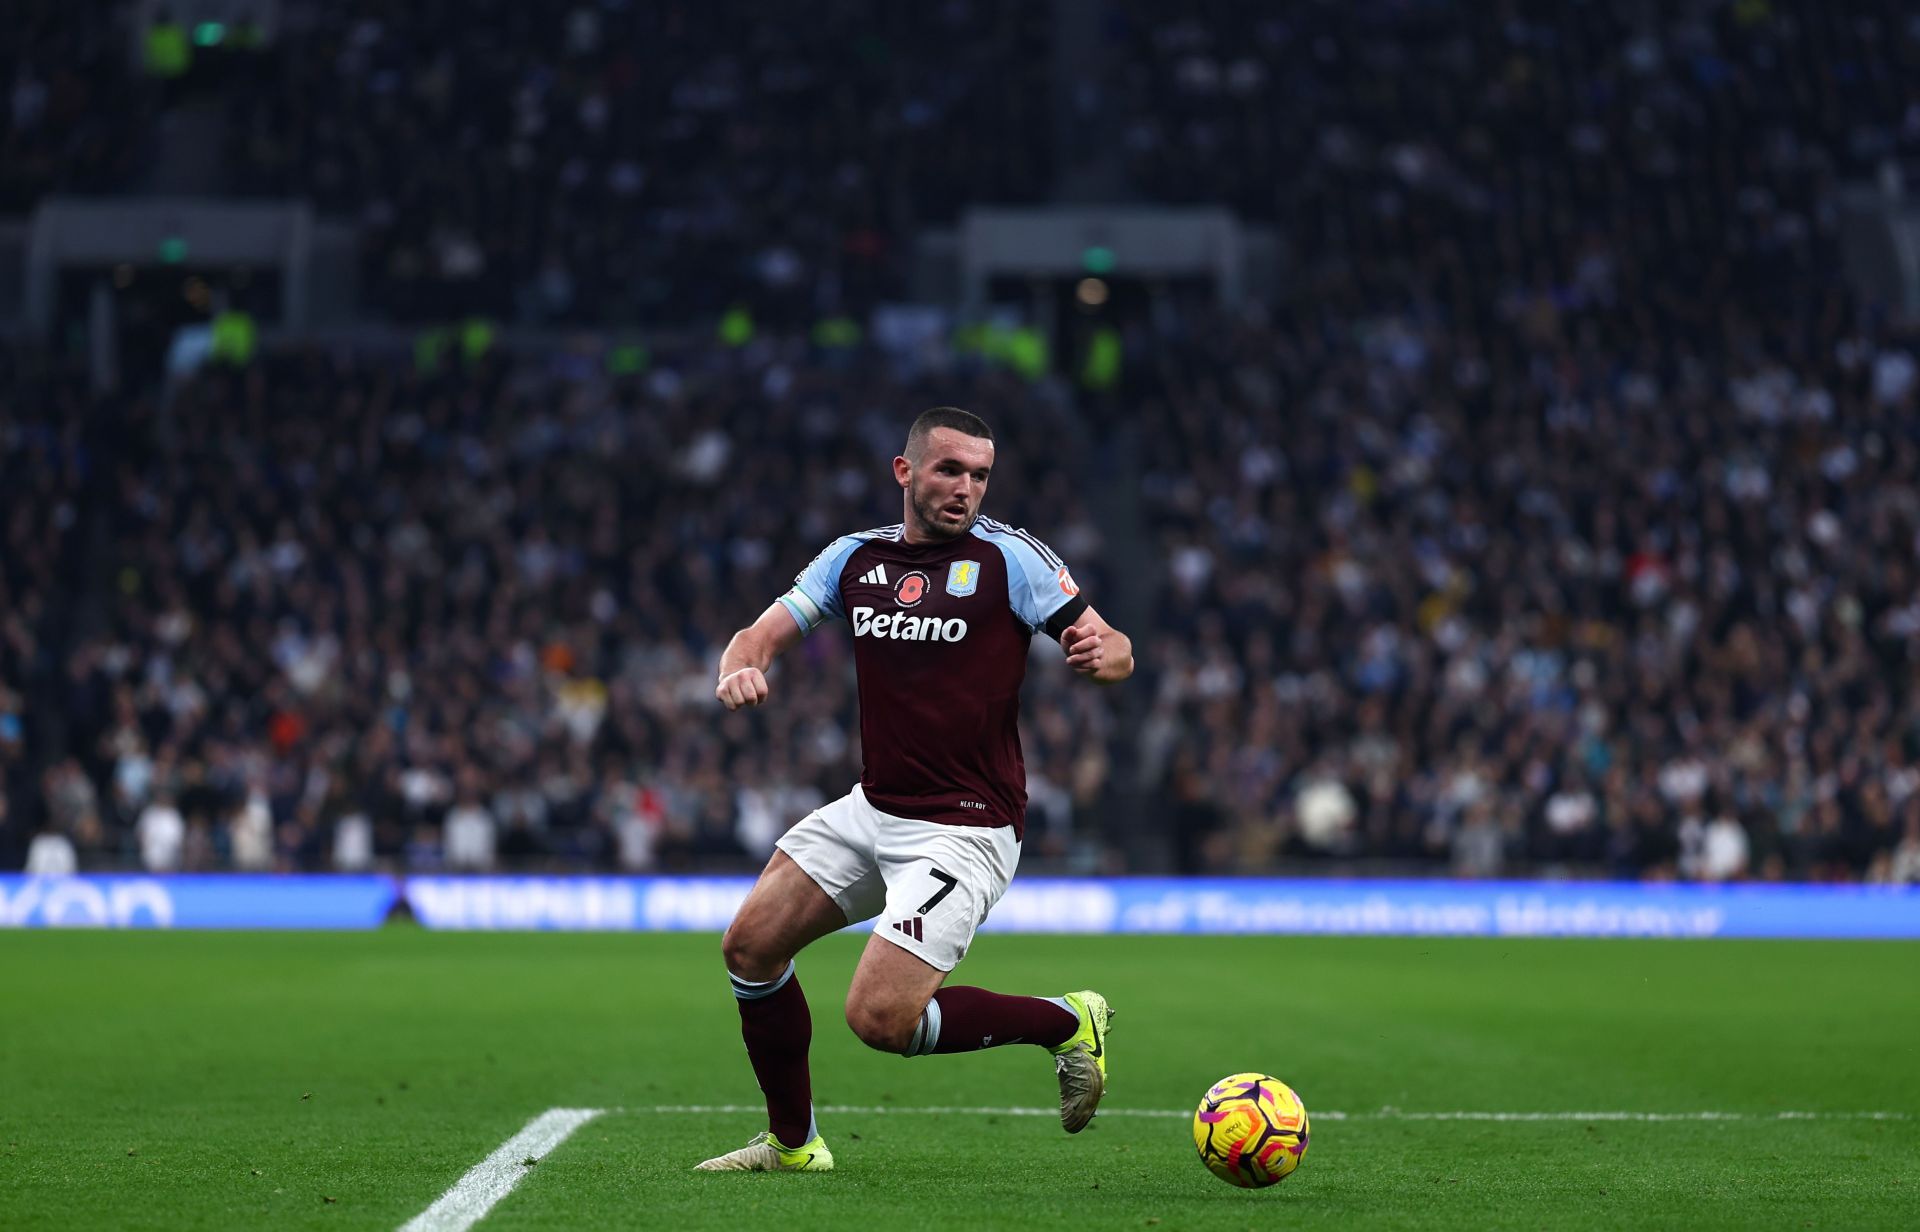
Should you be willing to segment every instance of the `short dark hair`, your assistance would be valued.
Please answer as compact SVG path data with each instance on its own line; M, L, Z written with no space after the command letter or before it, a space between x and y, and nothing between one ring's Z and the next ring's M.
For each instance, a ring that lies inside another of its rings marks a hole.
M988 424L977 415L957 407L937 407L926 411L919 415L911 426L903 453L909 460L917 462L927 439L936 428L950 428L967 435L993 441L993 433Z

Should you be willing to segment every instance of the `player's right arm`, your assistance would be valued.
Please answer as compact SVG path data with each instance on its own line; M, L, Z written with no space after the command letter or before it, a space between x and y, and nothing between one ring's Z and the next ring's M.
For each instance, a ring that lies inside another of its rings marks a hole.
M716 697L730 711L763 703L769 692L766 672L775 658L828 619L843 616L838 575L852 551L863 541L861 536L842 536L827 547L796 577L794 586L761 614L754 624L737 632L721 657Z
M783 603L776 601L769 606L752 625L738 631L730 641L721 658L715 696L728 711L758 705L768 697L769 689L766 673L774 658L799 641L805 634Z

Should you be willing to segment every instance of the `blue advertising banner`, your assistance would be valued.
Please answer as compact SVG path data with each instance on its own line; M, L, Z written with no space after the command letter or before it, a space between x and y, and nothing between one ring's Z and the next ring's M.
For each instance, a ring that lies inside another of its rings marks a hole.
M1031 879L1017 880L994 910L984 930L1015 933L1255 934L1642 937L1920 938L1920 888L1889 887L1636 885L1626 883L1134 878L1104 879ZM429 928L458 930L713 931L724 929L753 882L747 877L433 877L207 875L34 877L0 874L0 927L249 928L361 929L379 926L403 892L414 915Z
M1141 878L1099 881L1039 880L1014 884L988 921L986 929L1030 932L1393 935L1659 937L1920 938L1920 888L1891 887L1642 885L1630 883L1212 879Z
M397 898L398 888L393 878L368 876L212 875L27 877L0 874L0 927L89 927L181 929L372 929L383 923Z
M468 930L723 931L754 882L748 877L679 878L611 877L414 877L405 879L405 895L417 919L429 928Z
M1017 880L993 911L986 932L1658 937L1920 938L1920 889L1886 887L1637 885L1621 883L1129 878ZM405 891L418 918L429 927L459 929L723 930L752 884L749 878L439 878L408 878Z

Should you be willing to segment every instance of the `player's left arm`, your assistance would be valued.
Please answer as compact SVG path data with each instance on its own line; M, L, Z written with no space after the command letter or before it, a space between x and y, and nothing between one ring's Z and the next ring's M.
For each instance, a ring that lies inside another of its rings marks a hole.
M1135 666L1130 638L1107 623L1093 607L1087 606L1060 634L1059 640L1067 656L1067 662L1074 671L1097 683L1110 684L1124 680L1132 674Z
M1061 558L1027 532L995 523L992 528L1009 566L1009 597L1017 616L1031 631L1055 637L1067 655L1068 665L1077 673L1098 683L1116 683L1133 674L1134 662L1131 640L1106 622L1085 599Z

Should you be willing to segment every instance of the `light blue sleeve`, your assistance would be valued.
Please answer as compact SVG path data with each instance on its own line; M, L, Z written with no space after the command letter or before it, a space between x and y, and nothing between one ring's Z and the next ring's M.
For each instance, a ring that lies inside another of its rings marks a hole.
M1023 530L998 524L987 536L1001 551L1007 562L1009 602L1015 614L1029 629L1037 632L1044 629L1050 617L1078 597L1078 588L1062 560L1043 543Z
M845 617L839 582L847 557L865 540L860 536L850 535L838 538L822 551L796 576L794 586L779 599L807 635L829 619Z

